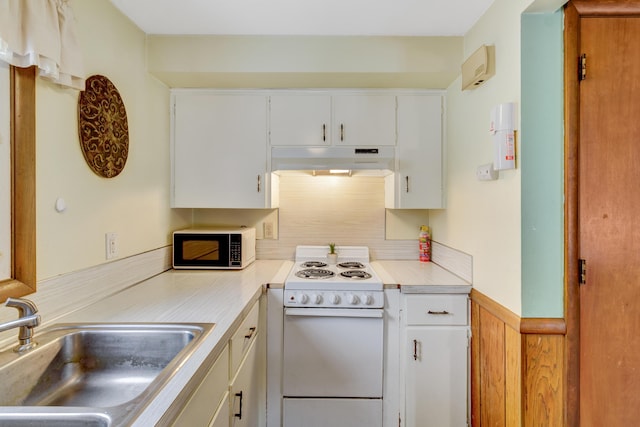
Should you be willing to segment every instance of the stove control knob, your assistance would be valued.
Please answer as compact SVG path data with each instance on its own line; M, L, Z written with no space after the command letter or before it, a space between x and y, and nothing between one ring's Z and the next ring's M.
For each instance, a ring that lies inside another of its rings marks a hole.
M321 294L312 294L311 297L312 304L313 303L317 305L321 304L323 299Z
M306 304L309 300L309 298L307 294L302 293L301 295L300 293L299 302L302 304Z
M363 295L362 298L363 303L366 305L370 305L373 303L373 299L371 295Z
M353 294L351 294L348 296L348 300L349 304L353 305L357 305L358 304L360 300L358 296Z
M336 294L331 294L329 297L330 302L335 305L336 305L340 303L340 296Z

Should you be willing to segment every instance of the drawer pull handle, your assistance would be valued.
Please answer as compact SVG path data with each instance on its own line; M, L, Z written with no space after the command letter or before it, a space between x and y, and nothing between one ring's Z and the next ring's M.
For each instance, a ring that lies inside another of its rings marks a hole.
M418 342L415 338L413 341L413 357L414 361L418 359L418 353L417 355L418 349Z
M234 417L236 417L241 420L242 418L242 408L243 392L241 391L235 394L236 397L239 397L239 411L238 413L234 413Z
M322 127L322 140L325 141L326 141L326 124L323 124Z
M439 311L435 311L429 310L427 313L431 315L447 315L451 314L451 313L445 310Z
M244 338L247 339L251 339L254 334L256 330L256 327L250 327L249 330L248 334L246 334Z

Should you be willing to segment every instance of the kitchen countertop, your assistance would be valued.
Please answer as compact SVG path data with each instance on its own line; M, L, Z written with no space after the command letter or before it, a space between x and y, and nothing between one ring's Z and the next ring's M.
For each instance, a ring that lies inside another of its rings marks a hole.
M259 298L266 283L283 283L293 263L289 261L264 261L255 262L243 270L196 271L192 270L170 270L59 319L56 323L119 322L173 322L184 323L193 322L216 323L215 327L200 346L134 422L133 426L147 426L156 424L207 358L216 358L222 351L233 331L237 328L248 311Z
M177 372L171 380L148 405L132 425L141 426L155 425L176 399L185 397L180 394L203 363L213 360L222 352L229 339L244 317L263 292L263 285L268 284L281 288L293 265L293 261L273 260L259 260L242 270L170 270L114 294L84 308L71 312L52 323L125 322L216 323L215 327L198 348ZM400 288L402 293L468 293L472 287L469 283L433 263L421 263L417 261L385 261L372 261L372 266L382 279L387 289Z
M371 263L374 269L383 281L386 289L397 287L399 284L402 293L469 293L472 287L470 283L432 262L423 263L418 261L394 260L379 260Z

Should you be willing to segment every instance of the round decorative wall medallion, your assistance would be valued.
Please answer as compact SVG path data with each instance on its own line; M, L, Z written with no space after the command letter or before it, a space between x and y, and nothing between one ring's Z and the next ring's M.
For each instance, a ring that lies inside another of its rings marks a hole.
M107 77L100 75L94 75L86 79L85 90L80 92L78 102L79 137L82 151L85 159L90 168L98 175L107 178L112 178L121 173L124 168L128 155L129 141L127 115L124 103L116 87Z

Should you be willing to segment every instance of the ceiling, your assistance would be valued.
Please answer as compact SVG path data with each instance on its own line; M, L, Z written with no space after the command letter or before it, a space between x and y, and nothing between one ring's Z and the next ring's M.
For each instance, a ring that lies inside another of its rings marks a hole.
M112 0L110 1L147 34L268 35L324 35L347 36L464 36L495 0L269 0Z

